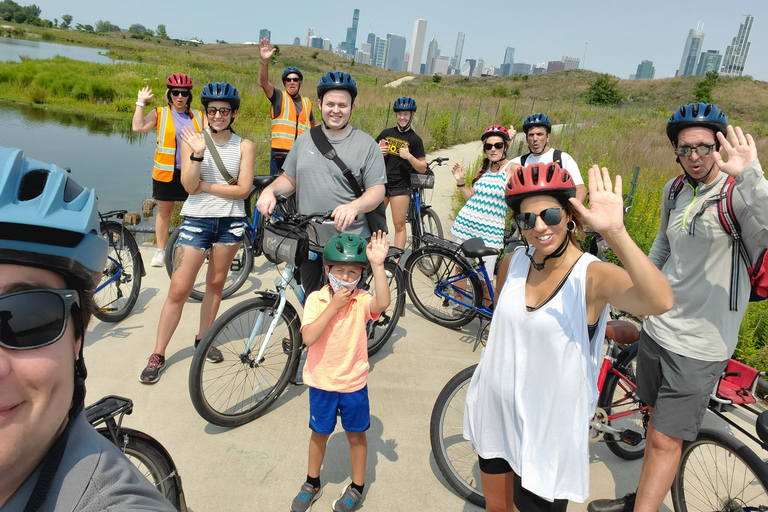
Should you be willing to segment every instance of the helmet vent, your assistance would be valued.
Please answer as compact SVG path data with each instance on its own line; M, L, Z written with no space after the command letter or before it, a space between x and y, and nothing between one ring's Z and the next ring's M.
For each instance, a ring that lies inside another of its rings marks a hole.
M364 253L365 252L365 248L364 244L360 243L358 246L357 254L359 255Z
M37 169L28 172L23 177L20 184L18 192L18 199L21 201L25 201L35 199L41 195L45 187L49 175L49 171L44 169Z
M522 186L525 186L525 180L524 176L523 169L524 168L520 167L517 172L518 178L518 180Z
M343 253L344 251L344 249L341 243L337 240L335 244L336 249L339 253Z
M531 175L532 181L534 185L538 184L539 180L539 167L537 166L532 166L531 171Z
M693 104L691 108L691 116L694 117L699 117L699 104Z
M709 115L712 110L713 106L712 104L708 104L705 109L704 114L705 117Z
M548 167L546 180L548 183L551 182L555 171L555 166L551 163Z

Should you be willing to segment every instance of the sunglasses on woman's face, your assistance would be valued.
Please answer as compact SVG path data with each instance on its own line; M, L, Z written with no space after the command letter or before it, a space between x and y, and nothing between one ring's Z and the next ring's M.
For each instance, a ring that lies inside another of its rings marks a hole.
M549 226L558 225L561 220L561 215L562 209L554 207L543 210L537 215L534 213L520 213L515 215L515 219L522 230L529 230L535 227L537 217L541 217L544 223Z
M502 149L504 147L504 143L502 142L498 142L493 144L489 143L485 143L484 145L484 149L485 151L489 151L494 148L498 150Z
M186 98L190 96L190 91L186 90L171 90L170 92L173 97L181 96L184 98Z
M10 350L30 350L44 347L52 344L59 340L64 334L73 304L80 304L77 292L73 290L51 289L36 289L0 295L0 347Z
M210 107L206 109L206 111L209 116L214 117L218 111L222 117L225 117L230 114L232 110L229 108L218 108L218 109L211 107Z

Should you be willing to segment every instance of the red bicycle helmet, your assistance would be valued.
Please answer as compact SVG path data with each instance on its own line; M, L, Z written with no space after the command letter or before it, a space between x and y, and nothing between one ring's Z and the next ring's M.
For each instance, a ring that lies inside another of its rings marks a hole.
M171 75L167 79L167 85L170 89L172 87L187 88L192 88L193 84L192 80L188 75L181 73L176 73Z
M555 195L566 198L575 197L575 184L570 174L556 163L552 162L548 164L539 163L519 168L513 172L505 187L505 200L508 206L516 212L523 198L535 195Z
M487 137L494 136L498 136L502 138L505 142L509 142L510 140L509 132L502 126L496 125L492 125L485 129L485 130L481 136L481 141L485 141Z

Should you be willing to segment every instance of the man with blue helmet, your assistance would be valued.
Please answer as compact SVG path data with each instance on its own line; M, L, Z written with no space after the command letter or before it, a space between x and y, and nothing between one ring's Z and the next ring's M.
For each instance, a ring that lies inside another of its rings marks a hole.
M260 67L259 83L271 105L271 116L272 120L271 134L270 174L274 176L281 174L283 170L283 163L287 154L297 137L310 128L318 125L312 113L312 104L308 97L301 96L300 91L303 80L303 73L297 68L292 66L285 69L282 75L282 80L285 91L278 90L270 83L268 67L271 58L277 49L269 46L269 39L263 38L260 43L261 69Z
M768 246L768 185L759 162L753 137L728 124L726 114L713 104L695 103L678 108L668 121L666 131L683 174L665 184L662 196L659 230L648 256L669 280L676 301L669 312L648 319L643 325L637 360L637 396L651 407L645 445L643 466L637 491L617 500L597 500L589 504L589 512L657 511L671 486L677 470L683 442L696 439L712 392L737 344L739 327L747 307L751 288L746 270L761 249ZM718 203L724 185L733 176L732 215L737 220L750 262L745 265L740 254L733 251L733 238L723 229L718 212ZM741 267L739 272L732 275L732 263ZM721 148L727 153L727 163L721 156Z
M551 120L546 114L540 113L530 114L524 121L523 127L529 152L512 160L512 162L525 166L538 163L546 164L556 162L562 168L567 170L576 184L576 198L582 202L586 196L586 189L578 165L568 153L552 148L548 145L552 128Z
M106 264L107 241L100 236L95 193L78 185L61 168L25 158L21 150L0 148L0 512L28 510L45 511L127 510L174 511L171 505L115 446L94 430L85 418L84 408L86 369L83 356L84 337L93 309L94 284L99 278Z

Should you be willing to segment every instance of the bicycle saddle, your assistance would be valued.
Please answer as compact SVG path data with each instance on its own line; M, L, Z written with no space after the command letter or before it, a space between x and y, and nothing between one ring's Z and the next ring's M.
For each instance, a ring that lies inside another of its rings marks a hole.
M265 188L274 181L275 177L270 175L258 175L253 177L253 186L254 186L260 189L264 189Z
M475 258L494 255L498 254L499 250L493 248L487 247L481 239L477 238L473 238L468 240L461 245L462 252L468 257Z

